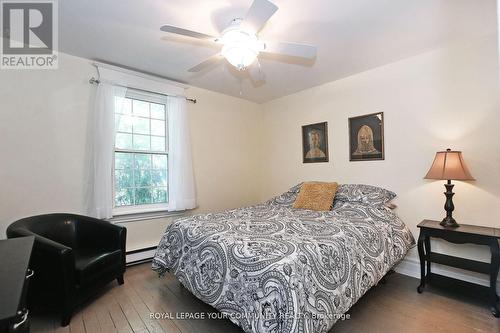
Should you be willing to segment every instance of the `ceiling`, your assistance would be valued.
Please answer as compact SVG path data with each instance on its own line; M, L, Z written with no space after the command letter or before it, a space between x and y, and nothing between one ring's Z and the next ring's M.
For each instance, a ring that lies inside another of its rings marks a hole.
M261 103L302 90L428 51L449 44L497 33L495 0L309 0L271 0L280 8L259 34L262 39L287 41L311 44L318 46L318 53L315 61L303 61L293 58L276 58L272 56L260 56L261 67L267 77L264 84L254 85L245 72L238 72L224 62L220 65L202 73L188 73L188 69L216 53L218 48L205 42L170 35L159 30L162 25L169 24L209 34L217 35L232 18L244 16L252 0L65 0L59 2L59 23L60 51L78 56L115 64L179 81L184 83Z

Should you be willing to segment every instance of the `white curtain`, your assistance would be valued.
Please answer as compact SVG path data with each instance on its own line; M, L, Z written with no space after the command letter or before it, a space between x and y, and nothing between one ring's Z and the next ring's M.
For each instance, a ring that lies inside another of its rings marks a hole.
M169 159L168 163L169 185L169 210L176 211L196 208L196 198L194 177L192 163L189 127L186 105L186 101L184 97L167 97L168 126L169 132Z
M114 143L114 121L115 103L117 103L116 107L119 107L124 100L127 88L112 85L101 81L97 88L93 111L92 123L90 127L92 129L91 134L91 171L89 207L89 214L97 218L104 219L113 217L113 182L112 175L113 169Z

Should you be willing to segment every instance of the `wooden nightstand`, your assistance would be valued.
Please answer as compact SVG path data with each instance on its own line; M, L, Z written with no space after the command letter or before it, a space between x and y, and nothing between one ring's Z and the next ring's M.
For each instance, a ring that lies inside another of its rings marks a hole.
M500 263L500 253L499 249L500 229L496 228L467 225L462 224L456 228L448 228L441 226L439 221L425 220L418 224L420 231L418 241L418 251L420 260L421 278L421 283L417 289L418 293L422 293L427 281L431 280L432 275L438 275L431 272L431 262L490 275L489 300L492 314L496 317L500 317L500 312L497 306L497 302L499 298L496 292L496 284ZM491 253L491 263L480 262L463 258L436 253L431 251L430 239L431 237L443 239L449 242L460 244L468 243L489 246ZM427 264L427 275L426 272L426 262Z

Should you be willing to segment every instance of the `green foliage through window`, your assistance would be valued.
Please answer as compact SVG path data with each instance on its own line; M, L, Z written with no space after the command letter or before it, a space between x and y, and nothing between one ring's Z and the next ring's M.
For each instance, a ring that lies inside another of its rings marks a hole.
M166 114L165 105L128 98L123 99L117 98L115 104L115 144L114 173L115 207L168 203L168 164L166 120Z

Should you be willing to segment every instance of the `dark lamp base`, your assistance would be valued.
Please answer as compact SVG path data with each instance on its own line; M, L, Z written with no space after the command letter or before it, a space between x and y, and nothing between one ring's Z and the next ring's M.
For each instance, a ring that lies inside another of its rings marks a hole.
M454 228L459 227L459 225L453 217L445 217L440 223L443 227L447 227Z
M446 197L446 202L444 206L446 213L446 217L442 220L443 221L439 224L445 227L455 228L460 226L458 224L452 216L452 212L454 211L454 205L452 199L454 195L453 191L452 191L454 186L449 179L445 185L446 191L444 193Z

